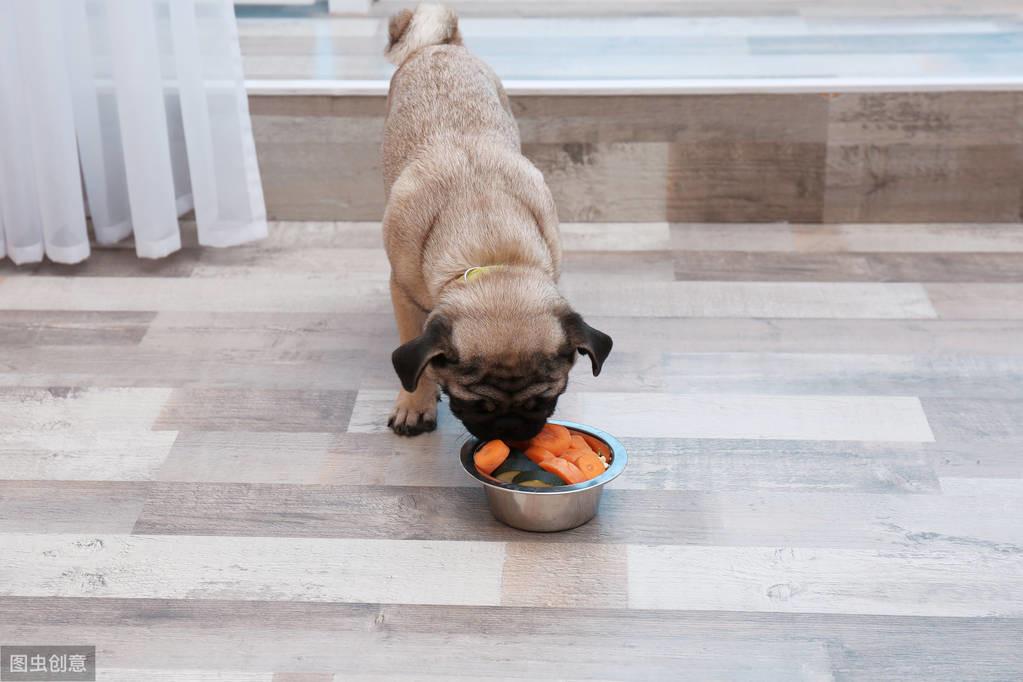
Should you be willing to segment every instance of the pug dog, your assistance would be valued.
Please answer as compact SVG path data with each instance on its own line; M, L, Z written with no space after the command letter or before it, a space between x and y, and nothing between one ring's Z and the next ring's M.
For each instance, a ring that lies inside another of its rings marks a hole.
M382 230L391 269L390 291L401 344L391 357L402 386L388 423L396 434L410 436L435 429L439 389L449 397L451 411L477 439L527 440L537 434L554 411L578 353L588 356L596 377L612 348L612 338L584 322L556 288L562 260L556 205L540 171L522 155L518 128L504 89L495 72L463 46L455 12L441 5L422 4L414 11L404 10L390 18L387 57L398 67L390 82L382 154L387 200Z

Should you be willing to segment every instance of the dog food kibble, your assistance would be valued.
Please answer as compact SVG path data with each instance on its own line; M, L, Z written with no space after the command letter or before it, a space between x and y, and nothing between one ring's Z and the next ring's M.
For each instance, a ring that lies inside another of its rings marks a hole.
M528 488L547 488L580 483L600 476L608 468L612 455L610 447L599 439L584 433L572 431L563 426L548 423L539 434L528 442L516 442L506 443L500 440L492 440L481 446L474 455L474 461L479 472L503 484Z

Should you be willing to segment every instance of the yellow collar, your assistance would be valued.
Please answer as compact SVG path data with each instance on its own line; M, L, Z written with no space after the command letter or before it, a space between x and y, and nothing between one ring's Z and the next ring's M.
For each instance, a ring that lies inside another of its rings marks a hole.
M490 265L488 266L476 266L468 268L463 274L463 281L467 283L472 281L490 272L503 269L507 266L501 265Z

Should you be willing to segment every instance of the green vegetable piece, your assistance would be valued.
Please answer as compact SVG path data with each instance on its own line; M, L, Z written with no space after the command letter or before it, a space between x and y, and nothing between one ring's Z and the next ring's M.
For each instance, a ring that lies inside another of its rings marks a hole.
M521 473L521 472L514 470L507 470L502 472L495 475L494 477L503 482L507 483L511 483L513 479Z
M548 484L552 487L565 485L562 479L556 475L543 470L537 471L524 471L514 478L512 482L517 485L523 485L529 482L539 482ZM528 487L537 487L535 486L525 486Z
M541 470L539 466L527 457L520 450L512 450L509 455L505 460L491 475L498 477L503 473L509 471L524 472Z

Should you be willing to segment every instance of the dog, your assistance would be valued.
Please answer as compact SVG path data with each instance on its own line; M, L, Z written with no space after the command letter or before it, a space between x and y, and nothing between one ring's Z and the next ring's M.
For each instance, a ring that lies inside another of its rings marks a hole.
M387 423L396 434L411 436L435 429L440 390L448 396L451 412L479 439L526 440L536 435L553 413L578 353L588 356L596 377L612 348L612 338L586 323L557 290L562 258L556 205L540 171L522 155L518 128L502 83L490 67L464 47L455 13L443 5L423 4L390 17L387 57L398 67L390 82L382 154L387 201L383 223L384 243L391 266L390 291L401 344L391 357L402 386Z

